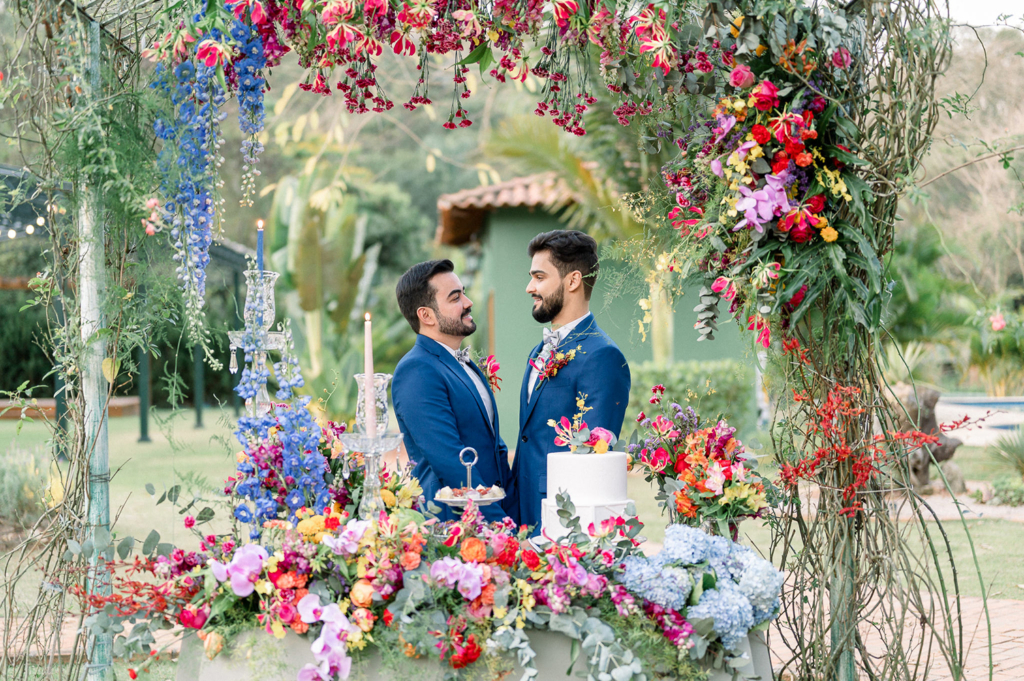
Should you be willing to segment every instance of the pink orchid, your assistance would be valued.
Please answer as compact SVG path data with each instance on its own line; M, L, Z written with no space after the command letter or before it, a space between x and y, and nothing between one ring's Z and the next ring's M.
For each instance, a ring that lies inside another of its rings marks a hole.
M253 593L255 584L263 568L264 561L268 559L269 555L263 547L255 544L248 544L237 550L229 563L225 564L215 560L210 560L209 564L215 578L220 582L229 580L232 590L236 596L244 598Z

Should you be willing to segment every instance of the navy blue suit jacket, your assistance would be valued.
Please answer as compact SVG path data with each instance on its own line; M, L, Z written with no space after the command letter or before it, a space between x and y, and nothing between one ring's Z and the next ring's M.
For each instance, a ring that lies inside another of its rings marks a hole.
M619 436L629 398L631 380L627 361L615 343L598 326L592 315L587 315L557 347L563 352L580 347L574 358L552 378L538 382L530 399L528 394L531 366L527 365L521 389L519 438L512 470L517 489L519 519L520 524L539 525L541 518L541 500L547 496L546 458L548 453L565 449L554 445L555 431L547 422L565 416L571 419L578 411L576 400L579 393L587 394L586 406L591 407L584 418L589 427L604 427ZM533 360L540 353L543 344L538 344L531 352L529 360Z
M499 435L497 410L493 394L489 394L495 419L493 424L489 424L485 406L476 387L462 366L442 344L419 334L414 346L397 365L393 379L392 394L395 411L408 455L414 466L413 473L422 486L426 500L430 502L442 486L456 488L466 486L466 470L459 460L459 453L465 446L473 447L478 453L478 461L473 470L472 484L489 486L497 484L508 490L512 480L506 446ZM500 520L507 516L501 502L481 507L482 514L489 520ZM449 507L440 504L443 510L439 517L442 521L458 518ZM474 363L474 368L486 386L488 380Z

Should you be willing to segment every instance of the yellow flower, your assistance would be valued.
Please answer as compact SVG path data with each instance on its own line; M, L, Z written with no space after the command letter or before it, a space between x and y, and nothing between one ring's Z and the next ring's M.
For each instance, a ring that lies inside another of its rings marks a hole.
M382 499L387 507L394 507L397 503L397 499L393 492L387 489L383 489L381 492Z
M767 46L763 44L759 44L755 51L756 56L758 57L762 56L767 49Z
M749 150L749 157L753 159L759 158L764 156L764 150L760 145L756 145Z
M598 454L605 454L608 450L608 443L603 440L599 440L594 446L594 452Z
M495 618L500 619L504 618L508 612L506 607L497 607L497 606L493 608L493 614Z
M768 505L766 501L764 493L756 493L748 498L747 505L753 513L757 513L761 509Z
M259 593L265 595L269 595L274 592L274 587L273 583L267 580L260 580L256 582L254 589Z
M498 32L492 29L487 32L488 39L492 42L497 42L500 36Z
M555 355L555 359L557 360L561 360L565 357L564 353L556 353Z
M818 224L816 225L818 229L823 229L830 226L828 219L822 215L818 215Z
M412 503L418 499L423 492L422 488L417 478L411 478L406 484L399 489L397 497L399 505L403 507L411 507Z
M730 32L733 38L739 38L739 30L742 25L744 18L743 16L739 16L732 22L732 26L730 26Z
M743 111L746 107L746 103L741 99L737 99L735 102L734 107L737 111Z
M280 620L275 619L271 626L272 632L275 637L279 639L283 639L286 634L284 627L280 621Z
M830 226L821 231L821 236L825 241L830 243L836 241L838 237L838 232Z

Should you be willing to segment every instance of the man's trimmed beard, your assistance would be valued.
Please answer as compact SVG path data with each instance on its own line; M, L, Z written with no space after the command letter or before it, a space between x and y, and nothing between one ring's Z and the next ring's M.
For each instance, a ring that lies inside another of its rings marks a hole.
M475 321L470 321L468 324L462 321L462 317L456 318L447 317L436 311L439 331L445 335L466 337L474 333L477 328ZM464 311L463 316L470 314L472 307Z
M565 285L564 281L555 292L546 297L540 297L540 307L533 307L532 314L533 318L538 322L544 324L551 322L561 312L564 305L564 291Z

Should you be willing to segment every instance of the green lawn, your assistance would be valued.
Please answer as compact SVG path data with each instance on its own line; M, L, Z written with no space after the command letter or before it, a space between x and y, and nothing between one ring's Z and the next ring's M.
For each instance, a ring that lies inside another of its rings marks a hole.
M109 453L112 478L110 487L111 515L116 521L113 530L120 536L133 535L143 540L151 529L156 529L166 541L179 542L187 538L187 533L182 524L182 518L174 507L167 503L157 506L145 489L146 483L152 483L159 493L182 481L182 475L195 474L207 478L211 490L219 485L234 469L235 440L232 435L234 425L232 411L208 409L204 412L205 428L194 429L194 412L186 411L176 413L162 412L150 419L150 443L138 443L139 417L112 418L109 423ZM16 435L16 421L0 421L0 446L27 449L46 446L48 431L39 423L26 423ZM192 499L183 490L182 499Z
M974 481L985 481L990 482L996 478L1014 472L1011 468L995 459L988 448L982 447L974 447L960 446L954 455L952 461L958 465L963 473L965 480ZM932 470L932 478L940 479L933 465Z
M177 661L162 659L153 663L143 672L138 674L138 678L143 681L175 681L177 670ZM128 668L137 667L140 662L137 660L129 663L122 660L115 660L113 664L113 681L123 681L129 679ZM51 681L55 672L49 673L42 667L30 668L28 679L32 681Z

